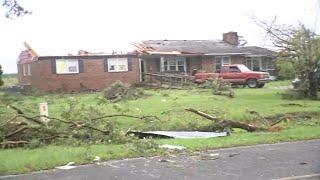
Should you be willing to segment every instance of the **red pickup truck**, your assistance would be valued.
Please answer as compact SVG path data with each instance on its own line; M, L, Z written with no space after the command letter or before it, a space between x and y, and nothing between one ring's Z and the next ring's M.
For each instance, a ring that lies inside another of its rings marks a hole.
M255 87L261 88L270 80L270 76L269 73L252 71L242 64L234 64L230 65L222 65L221 70L215 73L201 73L195 72L194 77L195 75L195 82L198 83L202 83L209 80L213 80L215 78L221 78L226 81L232 83L230 84L243 85L248 85L248 87L253 88L257 88Z

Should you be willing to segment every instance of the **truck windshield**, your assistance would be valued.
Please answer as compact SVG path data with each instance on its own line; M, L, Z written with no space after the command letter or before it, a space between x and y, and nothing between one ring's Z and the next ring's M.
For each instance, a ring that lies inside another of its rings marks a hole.
M239 65L238 68L239 68L241 72L247 72L252 70L248 69L245 65Z

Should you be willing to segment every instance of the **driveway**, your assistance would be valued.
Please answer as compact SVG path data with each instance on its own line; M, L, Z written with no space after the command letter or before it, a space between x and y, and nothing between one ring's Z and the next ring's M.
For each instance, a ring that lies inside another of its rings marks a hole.
M292 180L302 179L313 180L320 180L320 140L313 140L300 142L275 144L271 145L261 145L235 148L231 148L188 154L187 153L165 157L160 157L140 158L112 161L103 162L99 164L95 164L80 166L70 170L52 170L33 173L25 175L15 176L6 176L0 177L1 180L8 179L34 180L39 179L60 180L64 179L75 180L98 180L103 179L136 180L151 179L176 180L186 179L184 180L231 179L258 180L269 179Z

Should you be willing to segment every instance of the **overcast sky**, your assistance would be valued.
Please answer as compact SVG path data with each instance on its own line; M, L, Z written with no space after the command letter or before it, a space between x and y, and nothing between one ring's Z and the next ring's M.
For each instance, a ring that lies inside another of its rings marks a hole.
M184 40L199 39L221 39L223 32L236 31L247 40L249 45L268 46L265 42L265 32L249 18L253 15L263 20L272 20L276 14L278 24L296 24L300 22L319 33L320 26L319 13L316 9L320 6L317 0L228 0L218 1L206 0L85 0L17 0L27 9L32 10L33 14L12 20L4 17L4 9L0 6L0 63L3 67L5 73L16 73L16 61L20 51L24 50L23 42L28 42L39 55L64 55L71 53L76 54L79 49L95 52L129 51L133 49L129 42L138 42L142 40L157 39L180 39Z

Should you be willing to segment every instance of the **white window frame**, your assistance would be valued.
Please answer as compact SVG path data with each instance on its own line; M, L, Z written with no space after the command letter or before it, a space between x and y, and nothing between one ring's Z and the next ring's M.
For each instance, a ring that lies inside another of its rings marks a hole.
M31 68L30 64L23 64L22 66L22 70L23 76L31 76Z
M182 72L186 73L186 58L184 57L161 57L160 61L161 67L161 72L165 72L165 64L164 62L167 61L166 67L167 65L167 69L166 71L172 71L170 70L169 70L171 65L167 62L172 61L170 62L174 61L175 63L175 70L173 70L179 72L179 65L178 61L183 62L183 67L184 71Z
M218 70L216 69L221 69L221 66L226 65L230 65L231 63L231 56L215 56L215 69ZM220 68L217 68L217 61L221 62L220 63ZM228 63L224 63L224 60L228 60Z
M108 72L125 72L129 70L128 67L128 58L108 58L107 63L108 61ZM114 69L111 69L112 66L114 66Z
M79 60L77 59L56 59L56 74L75 74L79 73ZM70 71L70 67L76 67L76 71Z
M231 63L231 56L215 56L215 60L217 61L217 60L221 62L221 65L230 65ZM229 61L226 63L224 63L224 59L225 60Z
M27 75L30 76L31 76L31 68L30 64L27 64Z
M257 61L259 65L259 69L260 71L265 70L269 69L268 68L267 66L267 69L263 69L262 66L262 56L248 56L246 59L246 64L248 67L247 61L249 57L250 59L250 67L249 69L253 71L254 69L254 62L252 61Z
M27 64L23 64L22 66L23 76L27 76Z

